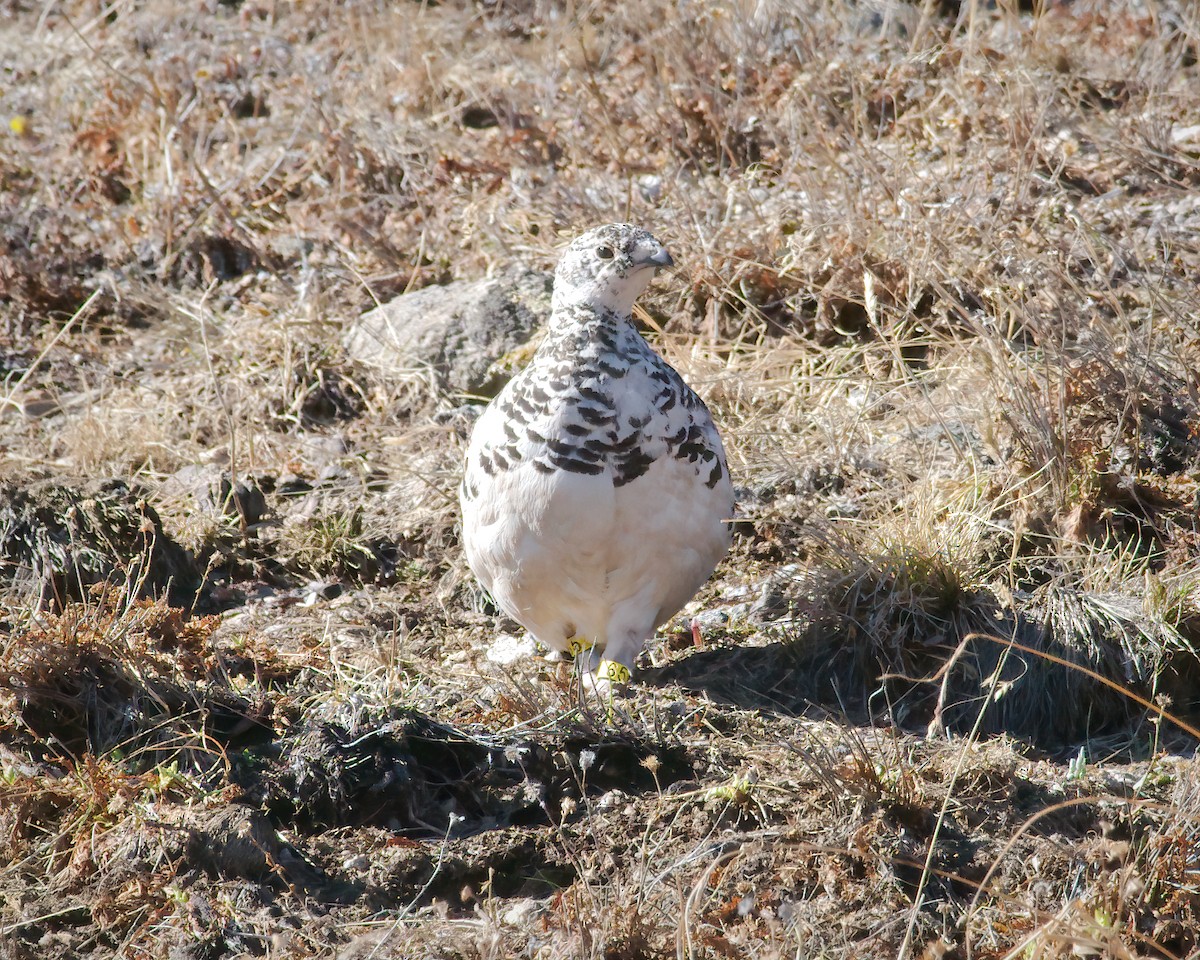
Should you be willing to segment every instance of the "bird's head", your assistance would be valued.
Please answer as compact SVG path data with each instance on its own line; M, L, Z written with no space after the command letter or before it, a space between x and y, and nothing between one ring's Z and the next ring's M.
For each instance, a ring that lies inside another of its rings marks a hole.
M663 245L644 229L628 224L610 224L590 230L572 242L562 255L555 274L553 304L555 308L582 305L608 309L622 316L630 315L634 301L646 287L658 268L674 265L673 260Z

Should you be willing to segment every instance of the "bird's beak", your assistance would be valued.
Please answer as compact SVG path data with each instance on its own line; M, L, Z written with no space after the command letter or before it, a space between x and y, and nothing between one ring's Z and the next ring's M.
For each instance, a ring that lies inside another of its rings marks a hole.
M659 243L649 240L638 245L633 252L632 261L635 267L649 266L655 268L674 266L674 260L666 249Z

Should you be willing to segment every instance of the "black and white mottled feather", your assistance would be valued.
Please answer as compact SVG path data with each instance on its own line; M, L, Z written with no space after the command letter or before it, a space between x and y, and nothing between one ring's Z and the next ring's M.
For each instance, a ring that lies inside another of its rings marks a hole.
M625 223L596 228L569 244L556 271L551 315L544 341L525 370L508 383L477 421L470 441L460 493L466 554L471 568L502 609L547 647L561 652L587 650L585 667L601 680L624 680L648 637L695 594L728 548L734 494L720 437L704 403L636 331L631 318L632 305L659 267L671 265L669 253L649 232Z

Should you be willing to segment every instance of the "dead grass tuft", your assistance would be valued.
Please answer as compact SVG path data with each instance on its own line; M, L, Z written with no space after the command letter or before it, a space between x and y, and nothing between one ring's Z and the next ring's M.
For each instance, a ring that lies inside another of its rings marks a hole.
M25 742L42 744L39 759L82 762L89 757L127 758L136 770L174 762L192 770L209 771L221 765L229 736L254 730L269 716L270 706L258 696L240 694L230 682L210 638L217 625L215 618L187 619L183 612L156 601L130 601L119 591L96 587L87 602L69 606L60 613L41 615L20 631L6 645L3 685L11 712L11 731Z
M59 607L82 596L95 584L114 584L134 596L169 594L179 603L188 603L195 595L199 578L187 553L166 534L155 508L120 480L73 485L49 481L24 488L8 486L0 493L0 567L6 570L11 583L6 592L15 599L21 593L37 602Z

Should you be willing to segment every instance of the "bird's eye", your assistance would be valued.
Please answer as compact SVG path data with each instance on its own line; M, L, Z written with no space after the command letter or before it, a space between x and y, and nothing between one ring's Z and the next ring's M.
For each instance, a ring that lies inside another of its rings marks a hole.
M602 245L597 247L595 252L598 257L603 260L611 260L614 256L614 252L612 248L606 245Z

